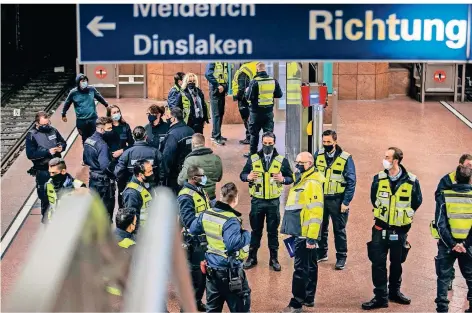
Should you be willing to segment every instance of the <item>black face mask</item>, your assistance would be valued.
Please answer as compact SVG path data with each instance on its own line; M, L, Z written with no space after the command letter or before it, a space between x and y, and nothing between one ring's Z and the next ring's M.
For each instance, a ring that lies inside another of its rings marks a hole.
M187 85L189 89L194 89L195 87L195 83L188 83Z
M51 130L51 126L49 125L39 125L38 130L39 131L45 133L49 132Z
M60 173L51 177L54 187L58 189L62 187L68 175Z
M156 120L157 120L157 116L153 115L148 115L148 120L151 124L152 123Z
M306 171L305 170L305 169L303 164L298 164L294 167L296 167L296 170L297 168L300 174Z
M272 145L263 145L262 149L264 154L269 155L273 152L274 148L274 146Z
M110 140L113 136L113 131L106 131L102 134L102 138L106 141Z
M154 174L152 174L148 176L144 176L143 181L143 182L147 183L151 183L154 182Z
M331 153L334 147L334 145L323 145L323 146L325 150L326 151L324 152Z

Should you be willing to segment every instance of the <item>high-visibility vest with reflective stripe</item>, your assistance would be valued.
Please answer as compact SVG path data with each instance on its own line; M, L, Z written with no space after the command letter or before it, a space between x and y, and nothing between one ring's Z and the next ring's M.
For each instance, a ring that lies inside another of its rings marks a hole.
M390 182L387 174L382 170L378 175L379 181L378 188L376 192L376 199L374 211L374 217L386 223L391 226L395 226L399 227L411 224L415 213L411 206L413 186L417 178L412 173L408 173L409 178L408 181L402 183L398 188L394 195L390 187Z
M324 185L324 191L325 195L336 195L344 193L345 189L346 182L344 178L343 174L347 161L347 159L351 156L348 152L344 151L334 160L329 168L327 165L324 148L321 148L318 153L316 161L316 166L319 171L324 173L326 178L326 182Z
M297 62L288 62L287 65L287 96L286 100L287 104L291 104L300 105L302 101L301 100L301 77L299 69Z
M212 253L223 257L228 258L227 250L223 238L223 228L225 223L231 218L237 218L237 216L232 212L225 211L217 212L211 208L203 212L202 222L208 245L207 246L207 253ZM243 260L248 257L249 248L249 244L240 250L235 253L237 259ZM241 221L238 217L238 221L241 222Z
M445 199L446 209L448 220L450 226L452 237L456 239L462 240L466 239L472 226L472 190L467 192L459 192L452 190L443 191Z
M141 196L143 203L142 207L140 208L139 225L141 226L145 224L147 220L148 212L148 207L152 199L152 197L150 193L147 189L140 185L134 182L128 182L125 189L130 188L135 190L139 192Z
M48 199L50 206L47 215L48 220L50 221L55 211L58 206L59 203L56 191L55 192L54 186L51 179L50 178L46 184L46 191ZM77 189L81 188L84 183L78 179L74 179L72 186L74 188L69 190L64 194L61 196L67 195L71 193L76 189Z
M249 191L251 196L261 199L275 199L280 197L283 190L283 186L282 183L277 182L272 178L272 174L276 174L280 173L284 157L278 154L272 161L269 170L267 171L264 170L264 164L265 160L262 160L258 154L254 154L251 156L252 166L252 171L257 172L260 176L251 182Z
M448 174L448 175L452 183L452 184L456 184L457 183L456 178L456 173L455 171Z
M325 180L322 174L313 167L302 174L300 181L292 186L287 197L287 200L285 208L285 215L284 220L300 222L301 230L300 236L314 239L318 239L323 218L324 206L324 197L322 184Z
M271 77L270 76L266 78L257 77L253 78L258 82L258 105L262 107L267 106L271 106L275 103L274 102L275 80Z
M129 238L124 238L124 239L119 242L118 241L118 246L122 248L128 249L131 246L135 245L136 243L135 241ZM107 292L113 295L118 296L122 296L122 293L120 288L116 286L110 284L106 286L106 288Z
M250 62L243 64L236 72L233 77L232 83L232 87L233 95L237 95L239 91L239 85L238 80L241 73L243 73L247 75L250 81L251 80L252 80L257 72L256 65L259 62Z
M183 111L184 117L184 121L187 125L189 119L191 102L184 92L183 91L181 92L182 96ZM205 105L207 109L207 117L209 121L211 119L210 112L210 108L208 102L205 101L205 103L201 105Z
M203 197L197 192L188 188L184 187L179 193L179 196L183 195L187 195L191 196L194 203L195 209L195 214L197 217L204 211L210 208L210 200L208 194L203 190L205 197Z
M224 62L215 62L215 65L213 74L215 78L219 84L227 84L228 82L228 63Z

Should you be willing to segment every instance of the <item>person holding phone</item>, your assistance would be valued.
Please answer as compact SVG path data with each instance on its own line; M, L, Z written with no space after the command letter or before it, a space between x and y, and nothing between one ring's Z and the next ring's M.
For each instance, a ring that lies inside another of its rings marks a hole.
M262 137L263 149L249 157L240 175L240 179L244 182L249 182L249 190L251 197L250 223L252 230L249 254L248 258L244 264L244 269L249 269L257 265L257 250L259 249L264 225L264 219L267 219L268 244L270 252L270 257L269 266L275 271L280 271L281 267L278 261L278 250L279 246L278 235L278 229L280 222L280 210L279 212L280 199L283 189L283 185L289 185L293 183L293 174L287 159L280 155L275 148L276 137L274 133L270 132L265 132Z

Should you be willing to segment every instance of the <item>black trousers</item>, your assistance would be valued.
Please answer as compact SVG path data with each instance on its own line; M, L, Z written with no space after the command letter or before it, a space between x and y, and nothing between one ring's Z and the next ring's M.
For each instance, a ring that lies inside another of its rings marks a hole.
M86 119L77 119L76 122L76 126L80 135L81 135L82 141L84 143L86 139L93 135L96 129L96 117L92 118Z
M448 312L449 301L448 298L448 286L453 274L454 264L457 258L459 265L459 267L468 287L467 300L472 304L472 263L471 248L467 249L467 253L457 253L446 247L442 241L438 239L438 254L435 258L435 262L437 278L437 296L435 300L437 307L437 312Z
M303 303L309 303L314 302L316 292L318 276L317 252L316 249L308 249L306 246L306 239L299 238L295 238L294 246L295 246L294 266L294 270L292 282L292 292L293 296L288 306L298 309L302 308Z
M274 116L273 112L250 112L249 121L249 131L251 136L250 141L250 154L254 154L257 153L259 141L259 134L261 129L265 132L273 132L274 128Z
M266 220L267 226L268 245L270 250L277 251L279 247L278 233L278 229L280 222L280 212L279 207L280 203L280 199L267 200L263 199L251 198L251 210L249 216L251 228L252 229L251 236L250 247L253 249L257 249L260 247L260 243L264 227L264 220Z
M246 100L242 100L244 101L238 101L238 106L240 114L241 117L244 124L244 126L246 130L246 135L245 139L250 140L249 125L248 123L250 114L249 107L249 106Z
M328 232L330 216L333 224L333 229L336 252L337 259L342 259L347 257L347 243L346 228L349 212L341 213L341 207L342 201L339 197L338 199L325 199L324 206L323 225L322 223L321 237L319 245L318 253L319 259L327 255L328 249Z
M193 129L195 133L198 133L203 134L204 126L205 123L203 119L199 119L191 121L191 124L189 121L189 126Z
M89 182L89 188L96 191L102 200L107 211L111 222L112 222L115 205L115 183L105 176L98 176L92 173L91 172Z
M219 94L218 89L214 89L210 84L209 92L210 94L210 100L211 114L213 122L213 127L211 137L217 139L221 138L221 128L224 115L225 107L225 98L226 92L220 93Z
M41 205L41 214L44 216L48 210L49 204L45 185L50 178L50 174L49 174L48 170L38 170L35 177L36 181L36 186L38 198L40 199Z
M199 243L195 243L188 245L187 258L189 266L192 279L196 302L201 301L206 287L206 275L203 274L200 267L200 262L205 259L205 252L199 245Z
M385 236L383 235L383 231L372 227L372 241L367 243L368 256L372 264L372 277L374 288L374 293L376 298L382 301L388 301L388 291L393 294L400 290L402 278L402 264L406 259L408 250L405 246L407 242L407 234L398 234L398 240L390 240L390 235L394 232L385 230ZM390 261L389 276L387 279L387 270L386 265L388 252L390 251ZM388 282L388 290L387 287L387 280Z
M206 293L207 303L206 301L207 312L222 312L225 301L228 306L230 312L250 312L251 298L251 290L248 283L246 275L243 269L239 269L239 274L243 279L241 292L229 292L229 275L228 270L221 270L211 269L206 277Z

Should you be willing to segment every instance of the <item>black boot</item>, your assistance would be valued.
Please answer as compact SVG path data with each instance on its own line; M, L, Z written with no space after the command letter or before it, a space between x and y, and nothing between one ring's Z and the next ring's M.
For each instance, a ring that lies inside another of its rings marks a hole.
M390 301L401 304L405 305L409 305L411 303L411 299L403 294L399 291L395 291L397 292L391 292L388 297Z
M383 300L379 300L379 299L374 297L373 299L368 302L363 303L362 305L362 309L365 310L370 310L380 308L388 308L388 302Z
M277 250L270 250L270 257L269 266L275 271L281 271L281 266L278 261L277 252Z
M249 253L249 255L246 261L244 262L243 267L244 269L248 269L252 268L257 265L257 249L253 248L250 248Z

